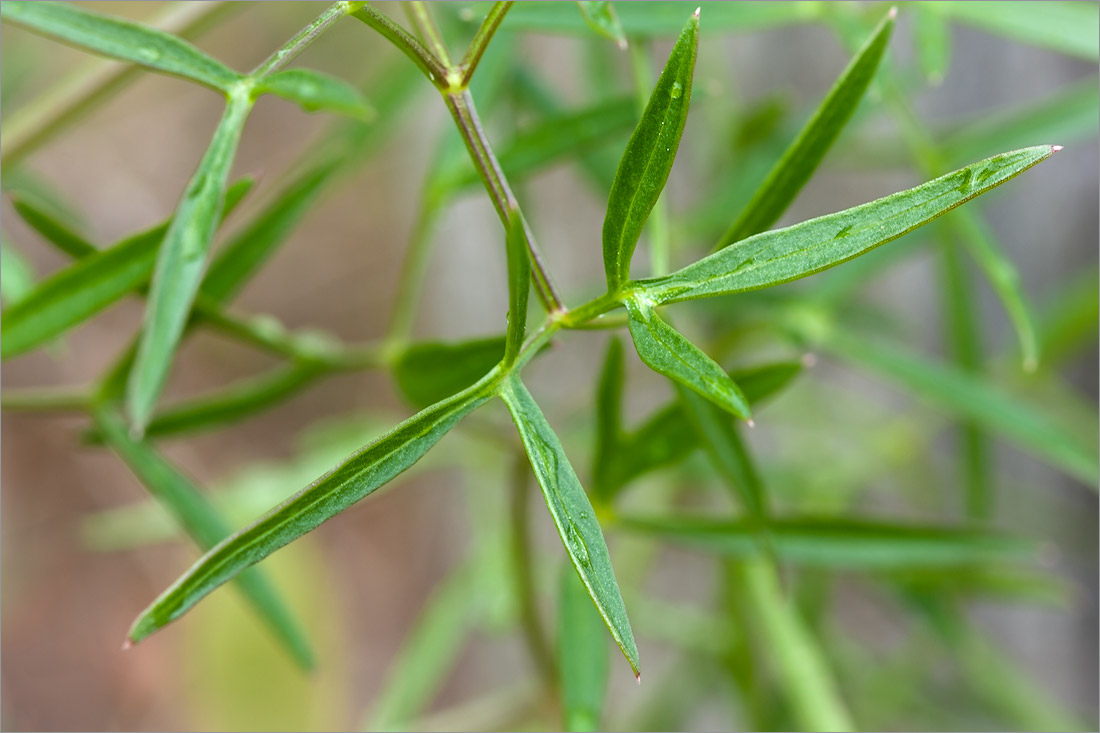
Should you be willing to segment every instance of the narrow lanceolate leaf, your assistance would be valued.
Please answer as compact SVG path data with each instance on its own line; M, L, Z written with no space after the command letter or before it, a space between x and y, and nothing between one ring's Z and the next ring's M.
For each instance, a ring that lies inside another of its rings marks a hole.
M0 239L0 299L6 306L23 299L35 288L35 273L32 265L15 247L5 240ZM8 317L5 311L4 320Z
M94 248L74 264L44 280L24 300L5 311L0 327L0 357L5 359L28 351L92 316L129 293L147 284L152 274L157 251L170 224L166 222L153 228L123 240L110 248L99 250ZM251 178L234 183L227 195L227 211L238 202L251 185Z
M417 414L354 454L327 474L210 550L140 615L131 627L129 639L137 642L182 615L206 595L244 570L348 508L394 478L415 463L463 417L490 398L492 387L491 377Z
M983 5L971 3L941 2L921 3L921 9L928 12L941 12L958 22L1026 43L1049 48L1058 52L1079 57L1094 62L1100 59L1100 40L1093 31L1100 23L1100 11L1094 2L994 2Z
M610 487L606 475L613 456L618 450L621 436L622 404L624 377L623 348L620 340L614 336L609 342L604 362L597 387L595 415L596 426L593 462L593 493L597 495L605 494Z
M507 366L512 366L522 346L526 327L531 276L528 254L528 244L521 213L513 209L509 216L510 223L506 235L508 272L509 306L507 321L506 345L503 363Z
M640 675L637 649L603 534L587 496L566 456L559 440L525 386L515 377L504 384L501 394L514 420L551 515L571 561L614 639L630 664L636 676Z
M676 330L660 319L651 305L643 300L632 298L626 301L629 330L640 358L650 368L696 392L720 407L745 420L752 419L747 399L726 371Z
M25 222L48 242L70 257L79 258L96 252L97 248L63 222L32 199L25 199L18 196L12 198L13 208Z
M1043 145L1001 154L953 172L917 187L840 212L813 219L790 227L761 233L715 253L670 275L631 283L630 289L642 292L655 303L666 303L754 290L799 279L849 260L903 235L1005 182L1052 155L1059 147Z
M842 74L795 140L787 149L740 215L718 242L719 249L765 230L777 221L812 175L858 106L878 67L893 30L897 9L891 10Z
M88 11L71 4L55 2L24 2L8 1L0 5L0 17L3 21L23 27L31 31L86 51L133 63L164 73L194 81L224 92L240 80L240 75L200 51L189 43L169 34L128 21Z
M212 239L223 206L228 176L252 101L240 96L232 96L207 151L186 190L164 239L158 255L135 362L127 387L127 404L132 426L139 433L144 430L171 368L177 346L199 287Z
M413 345L402 352L393 366L393 376L400 392L411 405L420 408L426 407L457 393L479 380L501 361L505 351L505 337L492 337L460 342L427 342Z
M617 449L609 457L603 476L606 486L600 493L613 494L638 476L681 461L700 447L700 441L681 400L677 400L668 406L657 411L637 429L622 437ZM799 362L781 362L733 372L731 376L753 406L784 389L802 370Z
M559 681L561 692L564 729L568 731L600 731L609 666L608 649L602 620L594 608L585 587L572 567L566 563L562 568L559 586L558 633Z
M577 5L586 24L597 33L616 42L620 49L628 48L626 34L611 2L605 1L578 0Z
M187 478L145 443L132 441L122 420L108 410L99 410L95 416L95 425L107 444L121 457L158 502L168 510L201 549L208 549L229 534L229 528L202 494ZM300 664L307 668L312 666L312 654L303 634L273 589L259 570L253 569L236 578L240 588Z
M307 111L328 111L368 120L373 114L373 110L359 91L343 80L310 69L288 69L264 77L255 84L253 94L271 93L298 104Z
M873 570L891 568L914 568L968 565L1000 560L1017 560L1036 555L1037 543L1026 539L976 528L907 524L893 522L824 517L770 519L765 529L779 558L799 565L840 569ZM625 528L728 557L747 557L759 554L759 525L740 520L730 521L698 517L625 519L621 520Z
M900 349L855 338L838 332L823 344L834 355L880 374L935 406L1013 441L1017 446L1078 478L1095 490L1100 482L1100 457L1096 427L1084 432L1073 429L1045 411L999 389L990 382L949 366L928 361Z
M610 192L602 235L605 270L610 292L617 292L622 283L629 279L630 264L634 250L650 212L660 196L673 165L688 113L698 41L699 17L695 13L684 27L672 51L639 122L624 151Z

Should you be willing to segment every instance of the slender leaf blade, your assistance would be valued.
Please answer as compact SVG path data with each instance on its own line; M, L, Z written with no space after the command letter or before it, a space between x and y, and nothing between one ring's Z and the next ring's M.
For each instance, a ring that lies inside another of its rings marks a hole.
M224 203L228 176L251 105L251 100L233 95L208 149L177 208L158 254L137 353L127 386L127 406L132 426L139 434L145 429L170 370L178 344L199 288L209 249Z
M308 69L288 69L265 76L255 84L253 94L271 93L297 104L308 112L329 111L365 120L370 119L374 113L367 101L358 90L342 80L320 72Z
M491 376L466 390L415 415L355 453L334 469L247 526L216 545L149 606L134 622L129 633L130 641L137 642L179 617L206 595L250 566L317 527L375 491L414 464L466 415L489 399L493 383Z
M661 194L673 165L688 113L698 43L699 17L695 13L683 28L623 154L610 193L602 233L604 265L610 292L617 292L621 284L629 279L631 258L648 216Z
M606 0L599 1L587 0L578 0L577 5L586 24L593 30L600 35L616 42L620 49L627 49L627 37L612 3Z
M558 630L559 683L561 688L564 729L568 731L601 731L601 720L606 692L609 661L608 649L602 619L593 607L586 588L570 565L566 564L562 566L559 583Z
M202 550L208 549L229 534L229 528L199 490L180 472L145 443L132 440L122 420L108 410L98 410L94 417L96 428L106 442L126 463L158 502L169 511ZM252 569L236 578L241 590L300 664L307 669L312 666L313 656L306 638L265 577L258 569Z
M92 12L68 3L40 1L26 2L11 0L0 5L0 17L4 21L86 51L137 64L153 70L197 82L225 93L241 79L240 75L180 38L136 23Z
M604 496L610 488L607 478L607 472L613 457L618 450L622 433L621 428L623 392L625 379L622 342L613 336L609 341L598 383L596 398L596 425L593 464L594 494Z
M528 241L525 233L522 213L513 209L510 214L506 237L509 302L505 350L503 362L506 366L512 365L522 346L525 333L531 277L531 270L528 255Z
M810 178L844 127L853 115L877 70L891 36L897 11L892 8L831 88L823 101L771 171L745 208L719 241L717 248L722 248L767 229L778 220Z
M17 195L12 198L13 208L25 222L48 242L70 257L79 258L97 252L97 247L73 230L48 210L32 199Z
M485 375L503 359L506 338L500 336L459 342L427 342L416 344L404 350L397 359L392 370L393 377L400 392L411 405L422 408L446 398L470 386Z
M634 298L626 300L629 330L640 358L650 368L699 394L725 410L745 420L751 420L751 412L747 399L726 371L681 334L662 320L648 303Z
M547 504L548 509L571 561L614 639L628 661L635 675L639 675L638 653L603 534L587 496L558 439L539 407L525 387L516 377L504 383L500 394L512 416Z
M35 272L33 267L23 254L5 239L0 239L0 299L5 304L10 305L23 299L35 288Z
M1054 146L1042 145L1001 154L953 172L917 187L840 212L820 217L785 228L761 233L717 252L668 276L637 281L629 289L643 294L655 303L669 303L704 297L750 291L796 280L842 263L899 237L1005 182L1051 156L1055 151Z

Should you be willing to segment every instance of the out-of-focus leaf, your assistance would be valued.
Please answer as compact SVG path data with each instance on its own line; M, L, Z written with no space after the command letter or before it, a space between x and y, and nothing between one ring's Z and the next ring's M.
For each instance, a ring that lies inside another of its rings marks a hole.
M746 32L794 24L808 23L820 17L820 9L813 3L749 2L698 2L709 28L718 31ZM673 36L682 29L684 11L692 6L681 2L649 2L645 3L621 2L614 7L624 32L632 36ZM516 5L508 16L508 25L513 28L549 33L588 34L591 30L583 17L567 4L558 2L523 2Z
M765 531L778 558L800 565L840 568L872 569L966 565L1035 555L1036 544L1031 541L982 529L931 526L838 518L772 518L763 528L744 520L725 521L706 518L671 517L667 518L621 519L624 527L678 543L731 557L754 556L760 552L758 540L759 531Z
M979 565L967 567L949 566L940 567L891 569L883 578L935 595L951 594L964 599L987 600L1008 603L1022 603L1043 605L1063 609L1068 608L1076 595L1074 587L1063 578L1053 576L1049 571L1029 569L1017 566Z
M939 145L940 151L949 164L958 165L999 150L1011 149L1038 139L1052 140L1064 145L1096 137L1100 121L1100 89L1095 76L1061 89L1054 94L1035 103L983 114L959 125L944 137Z
M777 221L812 175L858 106L875 73L892 34L897 9L892 9L843 72L795 140L791 144L737 219L718 242L719 249L765 230Z
M0 239L0 297L5 305L9 305L21 300L34 290L35 283L35 273L32 265L18 250L5 239ZM8 317L5 311L4 318Z
M512 416L547 504L548 509L572 563L614 639L636 675L640 675L637 649L602 531L588 499L556 435L526 388L516 377L504 383L500 394Z
M604 266L610 292L617 292L623 282L629 280L631 258L648 216L661 194L673 165L688 113L698 43L699 17L694 14L684 26L652 93L640 120L625 148L610 192L602 233Z
M370 711L361 729L385 731L403 730L427 708L457 661L475 620L475 612L478 608L476 592L478 588L471 567L463 564L440 582L426 602L390 665L381 689L371 705Z
M140 434L146 427L171 369L176 349L192 308L207 262L208 253L224 203L228 176L245 123L252 106L252 99L233 94L205 155L181 198L158 253L137 351L127 386L127 407L132 427Z
M112 247L101 250L95 248L72 265L44 280L23 300L5 311L0 328L0 355L5 359L25 352L47 341L93 315L130 292L146 284L152 273L157 251L169 226L167 222L125 239ZM251 187L251 179L243 179L232 186L226 198L226 214Z
M240 75L200 51L189 43L169 34L128 21L92 12L68 3L50 2L18 2L13 0L0 5L0 16L2 20L80 49L144 66L153 70L196 82L226 92L241 79Z
M506 239L509 298L509 304L505 350L503 362L506 366L512 366L522 346L526 327L531 276L527 239L524 229L522 214L516 210L512 210L509 217Z
M939 408L966 419L1010 440L1023 450L1044 460L1077 478L1096 491L1100 477L1100 456L1097 448L1100 437L1095 428L1087 434L1071 429L1041 409L1028 404L1024 399L1002 391L988 381L947 365L931 362L900 349L857 338L837 330L822 345L837 357L879 374Z
M69 256L75 258L80 258L98 251L96 247L31 198L23 198L17 194L12 199L13 208L26 223L47 241Z
M108 445L121 457L159 503L167 509L202 549L208 549L229 534L229 528L199 491L190 481L145 443L132 440L125 425L121 419L109 411L101 409L95 416L96 427ZM312 653L303 633L259 570L253 569L237 577L238 585L301 666L312 667Z
M632 282L627 289L643 293L655 303L667 303L717 295L749 291L799 279L844 262L901 236L975 197L1007 181L1053 154L1053 146L1043 145L1002 154L974 164L914 188L840 212L813 219L793 226L761 233L717 252L668 276Z
M943 14L935 12L921 12L921 5L914 5L915 13L913 17L914 46L921 69L927 81L933 85L939 85L946 76L951 61L952 49L951 26Z
M616 42L620 49L626 49L627 41L624 29L611 2L607 1L578 0L577 4L584 19L590 28L600 35Z
M640 358L650 368L696 392L720 407L745 420L751 419L751 413L747 399L726 371L681 334L662 320L647 303L632 299L627 301L629 330Z
M394 365L393 375L398 388L412 406L425 407L454 394L474 383L501 361L505 351L505 337L492 337L460 342L430 342L415 344L402 352Z
M624 379L623 349L621 341L614 337L609 341L597 388L595 414L596 425L593 464L593 494L599 496L604 495L611 488L607 480L607 473L613 456L618 452L621 438L622 403Z
M1039 2L992 2L985 4L958 2L929 2L919 4L924 12L942 12L955 21L1022 42L1042 47L1095 62L1100 58L1100 40L1093 31L1100 23L1100 13L1095 3L1083 2L1047 1Z
M1071 354L1096 343L1100 322L1100 279L1095 264L1067 286L1059 289L1052 302L1044 309L1039 328L1044 365L1056 364Z
M494 375L489 375L485 380L415 415L352 455L337 467L247 526L221 542L207 553L144 611L135 621L129 633L130 641L137 642L179 617L210 592L268 555L314 529L387 483L415 463L466 415L490 398Z
M571 566L567 564L562 567L559 586L558 630L559 683L561 688L564 729L568 731L596 731L602 729L601 723L609 666L608 650L602 619L595 609L584 585Z
M254 94L271 93L298 104L307 111L329 111L365 120L373 116L374 112L361 93L343 80L309 69L288 69L265 76L257 82L254 88Z

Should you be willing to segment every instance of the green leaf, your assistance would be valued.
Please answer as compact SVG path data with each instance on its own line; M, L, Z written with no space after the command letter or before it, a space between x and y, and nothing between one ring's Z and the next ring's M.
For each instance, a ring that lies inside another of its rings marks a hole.
M47 241L72 258L80 258L96 252L97 248L82 236L74 231L45 208L31 198L25 198L17 194L12 199L13 208L26 223Z
M605 487L601 487L601 494L612 495L634 479L653 470L679 462L700 447L700 442L681 400L675 400L669 405L657 411L636 430L622 437L617 449L608 457L603 476ZM754 407L764 400L785 388L802 369L799 362L781 362L733 372L731 376Z
M601 720L606 692L609 666L608 650L602 619L594 608L583 583L569 564L564 564L560 574L558 620L558 667L561 692L564 729L568 731L597 731L602 729Z
M308 112L323 111L334 112L365 120L370 119L375 113L360 92L343 80L310 69L289 69L266 76L256 82L253 93L254 97L263 93L271 93L298 104Z
M189 43L169 34L128 21L88 11L70 4L44 1L28 2L7 1L0 5L0 17L4 21L80 49L139 65L164 73L200 83L226 93L241 79L240 75L200 51Z
M771 171L738 218L720 239L717 248L722 248L767 229L778 220L813 174L832 145L857 108L877 70L893 31L896 11L892 8L835 83L823 101Z
M0 239L0 299L8 305L18 302L27 296L35 288L35 274L33 266L18 250L5 239ZM6 311L3 320L9 318Z
M927 12L942 12L955 21L1022 42L1046 48L1094 62L1100 59L1100 40L1093 31L1100 25L1100 10L1095 3L1050 1L1036 2L991 2L983 5L961 2L937 2L920 3L921 8Z
M358 502L414 464L466 415L488 400L496 377L494 373L464 391L417 414L358 451L332 470L284 502L214 547L163 593L136 619L129 633L130 641L137 642L179 617L206 595L244 570Z
M1064 425L1054 417L999 389L986 378L972 375L947 365L934 363L900 349L857 338L838 331L821 344L837 357L878 373L939 408L1009 439L1022 449L1060 468L1096 490L1100 477L1100 456L1096 447L1100 438L1095 429L1083 434Z
M509 223L506 236L508 272L509 304L505 352L503 362L506 367L513 364L522 346L526 327L531 276L531 272L528 254L528 241L525 233L522 213L513 209L509 215Z
M769 520L765 527L743 520L721 520L699 517L661 517L657 518L622 518L624 528L729 557L750 557L759 554L758 534L762 529L767 535L778 558L798 565L842 569L875 570L889 568L917 568L968 565L1000 560L1034 557L1038 545L1032 541L979 528L950 527L828 517L800 517Z
M176 211L158 254L137 353L127 386L127 405L132 427L139 434L145 429L171 368L176 349L197 294L211 243L224 204L226 184L238 143L252 103L248 98L233 96L211 142Z
M724 369L676 330L661 320L649 303L636 298L626 300L629 330L640 358L651 369L691 389L725 410L745 420L751 420L751 412L746 398Z
M310 384L324 371L316 364L302 363L282 366L258 377L239 381L224 388L167 406L155 414L145 432L145 438L151 439L191 433L223 427L243 420L255 414L272 408ZM97 430L87 435L86 439L94 442L102 439Z
M624 150L610 193L602 233L604 265L610 292L617 292L622 283L629 279L631 258L648 216L660 196L673 165L688 113L698 41L699 17L696 13L687 22L673 48L640 120Z
M153 228L123 240L112 247L101 250L95 249L72 265L44 280L23 300L5 311L0 327L0 358L6 359L34 348L97 313L122 297L146 284L152 273L157 252L169 226L168 221ZM234 184L227 195L226 214L236 205L251 186L251 179L244 179Z
M415 407L422 408L451 396L479 380L501 361L506 347L506 337L492 337L460 342L428 342L416 344L404 350L394 364L393 375L398 388L407 401Z
M474 624L478 607L477 586L472 568L465 564L453 571L437 585L408 632L388 670L381 689L373 701L370 714L364 722L363 730L389 731L406 729L411 722L428 707L458 661L459 655Z
M586 24L593 30L600 35L616 42L620 49L627 49L627 39L623 27L611 2L605 1L578 0L577 5Z
M913 17L914 46L916 50L919 64L926 80L933 85L941 84L947 73L950 63L952 51L952 43L950 23L940 12L924 12L921 5L914 5L916 12Z
M621 421L624 378L623 348L621 342L616 336L609 341L597 388L596 401L596 425L593 464L593 493L597 495L605 495L610 488L607 475L613 456L618 452L622 433Z
M707 19L708 27L716 31L730 31L745 32L814 21L822 15L818 4L797 2L791 3L749 2L706 2L698 3ZM693 6L682 2L623 2L615 6L621 26L628 35L645 37L660 36L674 36L682 29L684 10ZM508 15L509 27L546 33L591 34L591 29L585 18L562 2L524 2L516 4Z
M110 411L100 409L94 416L95 425L107 444L121 457L158 502L168 510L202 550L213 546L229 534L229 529L199 490L182 474L145 443L132 440L122 420ZM251 570L236 578L241 590L299 663L306 668L312 667L312 653L303 634L268 582L259 570Z
M628 290L644 293L647 298L659 304L754 290L799 279L849 260L903 235L977 196L1005 182L1052 155L1056 151L1052 146L1044 145L1001 154L953 172L917 187L840 212L820 217L785 228L761 233L717 252L668 276L638 281L630 285Z
M635 674L639 676L638 653L603 535L587 496L566 456L559 440L525 386L515 377L504 383L500 394L512 416L547 504L548 509L571 561L613 637Z
M1044 367L1055 365L1084 347L1095 344L1100 326L1100 279L1095 262L1066 286L1060 287L1054 296L1053 301L1044 308L1039 331Z

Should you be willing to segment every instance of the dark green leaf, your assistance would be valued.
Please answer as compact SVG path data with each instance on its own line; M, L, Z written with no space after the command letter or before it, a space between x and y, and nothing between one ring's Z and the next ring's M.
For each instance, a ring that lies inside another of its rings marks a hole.
M751 420L751 412L746 398L724 369L677 331L662 320L648 303L635 299L626 300L629 318L628 325L635 346L641 360L653 370L691 389L722 408L745 420Z
M307 69L289 69L266 76L257 82L253 94L271 93L298 104L307 111L329 111L368 120L375 113L359 91L344 81L320 72Z
M1099 438L1095 426L1087 434L1072 430L1042 410L1031 406L1022 399L1004 392L985 379L942 364L934 363L900 349L856 338L838 331L822 344L836 356L878 373L938 407L1009 439L1025 451L1036 455L1076 477L1095 490L1100 480L1100 458L1097 447Z
M1045 1L1041 2L991 2L984 4L960 2L929 2L919 4L924 12L942 12L955 21L1023 42L1047 48L1094 62L1100 59L1100 40L1093 31L1100 25L1100 12L1096 3L1084 2Z
M982 529L959 527L945 527L837 518L798 517L770 520L764 530L779 558L800 565L836 568L874 569L975 564L992 560L1033 556L1036 550L1035 542ZM757 526L750 522L679 517L670 518L622 519L623 527L730 557L752 556L758 554Z
M415 463L466 415L489 399L495 376L491 375L474 386L415 415L349 457L346 461L252 523L221 542L207 553L144 611L132 625L128 638L137 642L182 615L206 595L244 570L348 508L391 480Z
M626 35L611 2L607 1L578 0L577 4L582 16L589 27L597 33L616 42L620 49L625 49L627 45Z
M140 434L146 427L171 368L179 340L187 321L205 269L208 251L223 207L228 176L252 102L248 98L233 96L208 148L178 206L158 254L137 353L127 386L127 404L131 425Z
M95 415L95 425L107 444L121 457L159 503L169 511L202 550L208 549L228 535L230 530L198 489L182 474L145 443L132 441L121 419L109 411L100 409ZM253 569L237 577L239 587L299 663L306 668L312 666L312 654L303 634L259 569Z
M561 688L564 729L568 731L602 731L601 720L607 685L609 658L603 622L593 605L585 587L571 565L565 563L560 574L558 618L558 631L559 683Z
M515 377L504 383L501 394L512 416L547 504L548 509L572 563L616 642L637 676L639 672L637 649L603 535L587 496L566 456L559 440L525 386Z
M5 240L0 240L0 297L4 304L10 305L23 299L35 288L35 273L32 265L21 253ZM5 312L4 320L9 316Z
M765 230L777 221L810 178L858 106L878 67L893 30L897 9L892 9L859 51L835 83L821 104L769 174L741 214L719 241L718 248L722 248Z
M462 342L429 342L413 345L401 353L393 367L393 375L399 389L411 405L420 408L433 404L462 390L480 379L502 360L505 350L505 337L492 337Z
M38 1L20 2L10 0L0 5L0 19L77 48L136 64L171 75L194 81L227 93L242 78L238 74L183 40L157 30L117 18L98 14L67 3Z
M531 276L531 272L528 254L528 243L524 228L522 213L513 209L509 215L509 223L506 236L508 272L509 304L505 352L503 362L507 366L512 366L522 346L526 327Z
M1052 155L1055 150L1048 144L1002 154L974 164L914 188L843 211L814 219L786 228L761 233L711 255L668 276L638 281L629 287L657 303L667 303L717 295L749 291L795 280L839 264L895 239L932 220L961 204L1005 182Z
M698 41L699 17L695 13L685 25L622 156L610 193L602 233L604 265L610 292L617 292L622 283L629 280L631 258L648 216L660 196L673 165L688 113Z
M31 198L24 198L17 195L12 198L13 208L26 223L47 241L72 258L80 258L96 252L97 248L36 202Z
M611 488L607 479L607 473L613 456L618 452L622 431L621 425L624 376L623 350L621 341L614 336L609 342L598 384L596 398L596 425L593 464L594 494L603 495Z
M0 328L0 355L5 359L28 351L90 317L127 294L146 284L152 273L157 251L170 224L166 222L153 228L123 240L112 247L101 250L94 249L71 266L46 279L20 303L6 310ZM243 179L234 184L227 195L226 214L252 186L251 179Z

